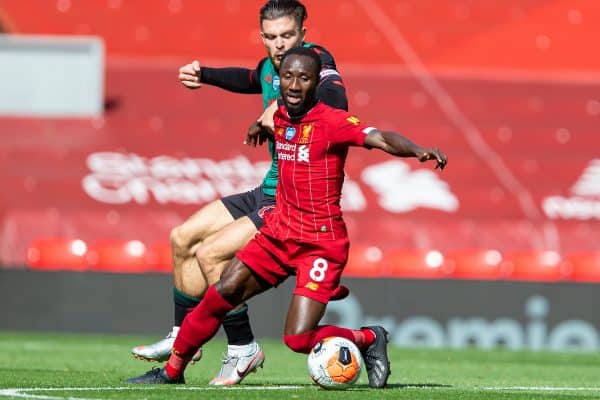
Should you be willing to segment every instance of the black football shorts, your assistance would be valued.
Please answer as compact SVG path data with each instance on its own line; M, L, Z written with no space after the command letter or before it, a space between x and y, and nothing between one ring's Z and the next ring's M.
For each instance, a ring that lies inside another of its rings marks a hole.
M248 216L259 230L263 224L263 219L266 214L274 209L275 205L275 198L276 197L264 194L262 185L254 189L244 193L240 193L224 197L221 200L234 219L238 219L244 216Z

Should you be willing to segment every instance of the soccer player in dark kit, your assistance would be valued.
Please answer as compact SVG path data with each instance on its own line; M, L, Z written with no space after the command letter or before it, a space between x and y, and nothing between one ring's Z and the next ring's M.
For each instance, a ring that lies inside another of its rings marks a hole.
M397 157L415 157L422 162L434 160L437 168L443 169L447 161L446 155L436 148L422 148L401 135L365 125L349 113L327 106L315 97L321 63L319 57L309 49L297 47L287 51L280 65L281 103L274 117L276 147L279 173L275 209L265 217L265 224L248 244L240 250L224 271L219 281L208 289L202 303L187 316L174 344L174 349L165 367L128 380L129 383L184 383L184 370L199 347L214 336L228 312L250 298L279 284L292 275L296 275L296 284L286 320L283 341L293 351L306 354L321 340L330 336L340 336L354 342L361 351L365 362L370 387L381 388L387 384L390 368L387 352L387 333L381 325L352 329L329 325L319 325L327 304L339 286L342 273L348 257L349 242L340 207L341 192L344 179L344 164L350 146L377 148ZM255 143L261 140L264 133L257 124L250 128L248 142Z

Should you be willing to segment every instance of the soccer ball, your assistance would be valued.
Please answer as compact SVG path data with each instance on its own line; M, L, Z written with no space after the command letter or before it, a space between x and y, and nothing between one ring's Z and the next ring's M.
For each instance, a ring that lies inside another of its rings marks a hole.
M363 362L360 351L354 343L342 337L329 337L322 340L315 345L308 356L308 367L309 373L313 381L322 388L329 389L345 389L349 387L358 380L362 369Z

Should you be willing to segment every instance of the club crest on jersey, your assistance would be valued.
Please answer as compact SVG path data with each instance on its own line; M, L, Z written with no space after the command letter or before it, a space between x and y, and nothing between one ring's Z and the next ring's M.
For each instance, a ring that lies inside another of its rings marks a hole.
M351 116L346 119L350 124L357 125L361 122L360 121L357 117L353 116Z
M274 76L272 82L272 86L275 91L279 91L280 84L280 80L279 76Z
M276 135L281 136L283 136L285 129L282 127L280 127L276 129Z
M301 136L299 140L300 145L301 144L305 144L309 143L312 131L313 131L313 124L309 124L307 125L303 125L301 128Z
M289 141L291 140L295 137L296 133L296 129L293 127L287 127L285 131L285 139Z

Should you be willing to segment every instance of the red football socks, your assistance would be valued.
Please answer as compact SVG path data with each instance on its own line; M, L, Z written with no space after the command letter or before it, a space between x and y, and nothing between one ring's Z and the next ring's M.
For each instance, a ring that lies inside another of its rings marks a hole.
M313 346L318 342L326 337L335 336L346 338L356 344L359 349L364 349L371 345L375 340L375 335L373 331L367 328L356 330L349 329L331 325L323 325L325 326L320 326L315 329L314 339L312 345Z
M165 368L169 377L176 378L182 375L187 365L196 351L216 334L224 319L227 313L235 308L227 302L215 288L214 285L211 285L200 303L185 319L179 331L173 347L174 350Z
M308 354L315 345L320 341L328 337L336 336L345 338L355 343L356 343L354 332L362 332L360 331L354 331L349 329L331 325L322 325L324 326L319 326L312 330L298 335L288 335L284 336L284 341L288 347L290 347L295 352ZM364 335L360 335L362 341Z
M165 370L170 379L176 379L180 377L191 359L191 357L185 358L181 356L174 350L171 354L170 357L165 366Z
M375 342L376 337L374 332L370 329L366 328L363 328L359 330L352 330L354 337L354 343L362 350L368 347Z

